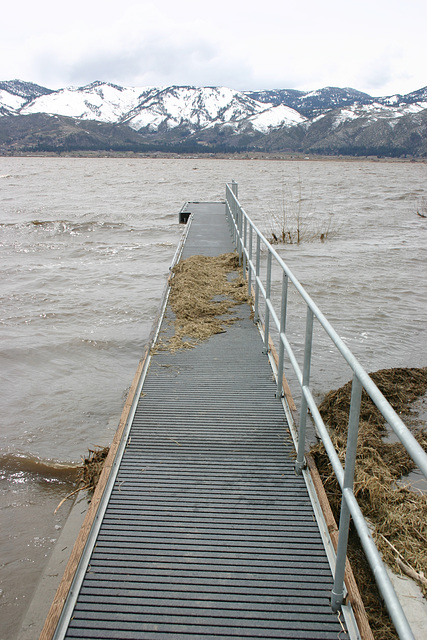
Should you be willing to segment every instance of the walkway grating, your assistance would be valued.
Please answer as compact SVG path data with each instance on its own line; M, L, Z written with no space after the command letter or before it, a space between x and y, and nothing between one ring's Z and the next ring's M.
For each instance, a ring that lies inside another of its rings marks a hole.
M246 304L237 308L238 320L224 332L192 349L174 353L159 350L153 355L114 486L65 637L72 638L183 640L230 638L335 639L348 637L339 619L330 610L331 572L304 480L294 473L294 450L281 403L275 399L275 382L263 345ZM196 211L183 254L203 251L201 228L217 224L220 232L208 231L210 256L231 250L224 240L225 219L222 204ZM170 312L168 308L161 331L170 332Z

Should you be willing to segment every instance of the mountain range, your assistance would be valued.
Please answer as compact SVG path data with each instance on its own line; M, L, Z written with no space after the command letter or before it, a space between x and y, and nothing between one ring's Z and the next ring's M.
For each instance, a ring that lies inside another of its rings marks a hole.
M427 157L427 87L405 95L374 97L351 88L328 87L309 92L285 89L258 91L238 91L224 87L169 86L165 87L125 87L98 81L82 87L71 87L53 90L28 82L13 80L0 82L0 154L55 152L119 151L222 152L256 151L282 153L303 153Z

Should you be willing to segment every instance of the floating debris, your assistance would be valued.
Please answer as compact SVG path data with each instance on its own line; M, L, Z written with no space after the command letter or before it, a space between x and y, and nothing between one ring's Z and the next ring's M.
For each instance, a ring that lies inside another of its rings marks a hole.
M86 490L93 492L97 484L109 451L109 447L104 447L93 450L89 449L89 455L83 459L83 464L78 467L77 481L80 485L77 489L66 495L57 506L54 512L56 514L60 508L66 501L68 499L74 496L81 491Z
M83 464L79 468L78 480L82 486L81 489L85 488L93 491L98 483L105 461L109 452L109 447L104 447L102 448L98 448L93 450L89 449L89 455L83 459Z

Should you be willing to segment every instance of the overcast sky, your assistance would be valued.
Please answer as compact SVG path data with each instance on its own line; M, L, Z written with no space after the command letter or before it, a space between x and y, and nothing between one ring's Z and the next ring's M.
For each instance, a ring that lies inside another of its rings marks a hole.
M427 0L292 0L245 0L214 0L207 2L196 0L118 0L75 0L66 4L53 0L9 2L3 7L0 46L0 80L20 79L34 82L53 89L74 85L80 86L96 80L108 81L125 86L169 85L226 86L241 90L288 88L310 90L328 86L352 87L376 96L407 93L427 85L427 63L426 40Z

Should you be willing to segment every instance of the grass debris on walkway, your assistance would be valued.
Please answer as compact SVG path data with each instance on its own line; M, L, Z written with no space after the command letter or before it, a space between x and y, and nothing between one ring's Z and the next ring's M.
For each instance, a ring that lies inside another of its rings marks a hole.
M173 269L173 276L171 280L170 305L175 317L175 328L174 335L170 338L161 342L161 347L173 351L191 347L215 334L224 332L227 325L235 321L238 317L230 315L237 305L250 301L247 292L247 284L243 276L237 253L229 253L213 257L198 255L192 256L178 263Z

